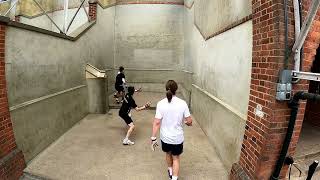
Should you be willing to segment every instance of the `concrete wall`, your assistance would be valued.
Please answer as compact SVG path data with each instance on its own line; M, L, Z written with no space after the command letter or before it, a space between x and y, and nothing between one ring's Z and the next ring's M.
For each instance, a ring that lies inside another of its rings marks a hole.
M115 38L116 49L115 54L115 67L122 65L126 68L151 69L170 69L181 70L183 66L183 51L184 47L183 42L183 6L175 5L156 5L144 4L142 5L120 5L116 7Z
M197 0L194 7L195 9L195 22L204 36L207 37L214 33L215 33L225 28L235 22L251 14L252 9L252 5L251 0Z
M31 159L45 148L63 133L88 113L88 101L87 88L81 86L86 85L84 68L87 62L101 69L105 69L113 65L113 58L114 20L115 8L113 7L105 10L98 8L98 20L96 24L78 40L74 42L30 31L9 27L6 34L6 54L6 73L8 89L9 102L15 134L18 146L23 152L27 161Z
M168 79L175 79L180 85L180 90L184 90L186 92L183 87L184 79L184 59L183 22L183 6L179 5L155 4L140 4L138 5L120 5L116 6L115 37L115 68L122 65L126 68L126 76L129 83L137 87L143 87L143 91L161 92L165 92L164 85Z
M190 10L185 7L185 67L192 69L193 75L193 82L191 102L191 108L196 118L216 149L227 168L231 168L232 163L237 162L239 158L241 145L243 137L249 97L252 54L252 21L249 21L226 32L205 41L194 24L194 7Z

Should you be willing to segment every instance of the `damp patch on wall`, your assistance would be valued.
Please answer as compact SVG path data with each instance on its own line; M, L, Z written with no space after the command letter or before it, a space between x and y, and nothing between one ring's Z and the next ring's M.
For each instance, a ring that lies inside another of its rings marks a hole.
M151 49L147 48L149 49L135 49L134 52L134 61L138 63L147 63L161 61L161 63L167 64L171 64L173 61L173 50L163 49Z
M245 0L241 1L237 0L197 0L194 5L195 11L195 24L198 28L202 35L206 38L213 34L222 30L232 24L252 14L252 0Z

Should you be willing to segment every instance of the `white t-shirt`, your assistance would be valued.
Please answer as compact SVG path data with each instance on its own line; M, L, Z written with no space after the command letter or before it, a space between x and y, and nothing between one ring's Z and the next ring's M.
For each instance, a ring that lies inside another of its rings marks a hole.
M164 99L158 102L156 109L156 113L155 118L160 119L161 121L160 134L160 138L164 143L171 144L179 144L183 143L184 139L183 127L184 123L184 119L190 116L189 108L188 107L187 103L183 100L175 96L173 96L172 101L169 103L167 98Z

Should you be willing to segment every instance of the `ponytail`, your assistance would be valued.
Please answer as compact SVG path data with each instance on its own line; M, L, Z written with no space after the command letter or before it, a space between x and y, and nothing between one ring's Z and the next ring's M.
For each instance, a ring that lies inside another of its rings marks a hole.
M172 90L168 90L166 93L166 97L167 97L169 103L171 103L173 95L174 94L170 91Z
M166 89L167 93L166 91L166 96L168 100L169 103L171 103L173 96L174 95L175 95L178 88L178 87L177 83L173 80L169 80L166 84Z

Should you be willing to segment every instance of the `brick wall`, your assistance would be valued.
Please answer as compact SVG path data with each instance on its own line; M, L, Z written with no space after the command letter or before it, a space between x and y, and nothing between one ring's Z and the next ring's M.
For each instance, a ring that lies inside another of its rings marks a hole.
M6 86L5 71L5 37L6 25L0 23L0 180L13 180L17 179L22 175L22 171L25 166L24 160L22 152L18 150L15 141L12 124L10 118L9 108L8 103Z
M273 171L281 149L286 132L290 115L290 110L285 102L279 102L275 100L276 90L276 85L278 78L279 71L283 69L284 65L285 48L284 43L285 38L284 34L284 19L283 0L252 0L253 36L253 51L252 68L249 106L244 138L241 150L240 161L233 166L229 179L246 179L239 175L244 173L250 177L250 179L265 180L269 179ZM317 49L320 39L318 21L316 21L306 41L304 54L305 58L303 66L304 71L309 71ZM293 155L300 133L304 116L306 102L302 102L300 106L294 133L288 154ZM288 0L289 32L289 47L292 47L294 39L294 24L292 0ZM301 81L293 86L295 92L298 90L308 91L308 81ZM261 118L256 115L255 112L258 105L261 105L264 116ZM304 5L303 10L306 12L309 8L311 0L303 0ZM287 171L287 167L283 167L281 175L281 179L285 177ZM293 57L290 56L289 68L293 69Z
M97 18L97 1L91 0L93 1L89 1L89 13L90 21L96 20Z

